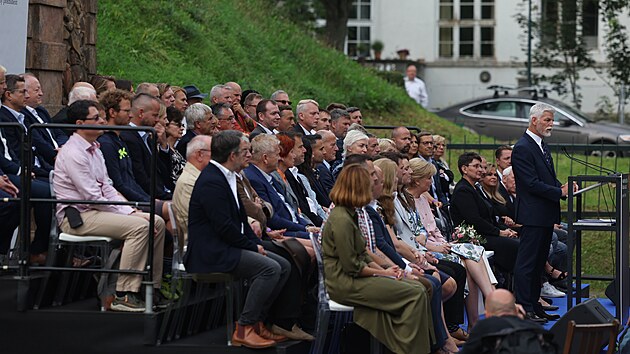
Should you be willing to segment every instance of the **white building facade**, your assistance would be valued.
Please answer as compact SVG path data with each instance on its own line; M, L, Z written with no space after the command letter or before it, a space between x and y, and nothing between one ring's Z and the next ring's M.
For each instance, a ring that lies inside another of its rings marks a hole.
M469 99L491 95L487 89L489 85L522 86L525 81L526 61L526 33L516 20L518 13L527 16L528 0L355 0L348 26L348 34L345 51L350 56L356 56L359 48L365 53L366 46L377 40L384 42L383 59L398 58L397 51L403 49L409 50L409 59L423 61L426 66L422 76L428 87L431 110L441 109ZM581 32L595 61L600 65L606 61L602 45L605 33L605 25L598 13L598 0L576 0L578 15L583 17ZM607 96L612 102L616 102L613 91L593 69L581 72L582 78L579 83L583 97L582 110L586 112L595 112L602 96ZM542 16L552 22L561 10L544 0L531 0L534 11L532 17ZM625 13L620 20L630 28L630 19ZM550 96L570 103L570 97L562 98L552 93ZM532 73L545 73L543 69L534 67Z

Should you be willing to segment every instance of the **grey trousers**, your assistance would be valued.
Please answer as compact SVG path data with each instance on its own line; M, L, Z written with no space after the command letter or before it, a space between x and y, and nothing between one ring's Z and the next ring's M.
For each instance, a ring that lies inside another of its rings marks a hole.
M231 273L236 277L250 280L250 286L243 309L238 321L239 325L252 325L260 321L264 320L270 307L284 286L289 276L291 264L283 258L271 252L267 251L267 256L248 250L241 250L241 258L237 266Z

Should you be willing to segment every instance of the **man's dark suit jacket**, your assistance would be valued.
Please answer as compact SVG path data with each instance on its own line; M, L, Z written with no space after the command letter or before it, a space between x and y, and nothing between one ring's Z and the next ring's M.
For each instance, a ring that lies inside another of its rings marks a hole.
M298 181L291 172L287 170L285 173L285 177L287 181L294 193L297 199L300 210L304 214L312 221L314 225L320 227L323 222L322 218L318 215L310 210L310 206L307 199L307 192L301 183L301 181Z
M512 165L516 181L517 195L515 204L516 222L523 225L532 226L552 226L560 222L560 215L561 183L557 180L555 171L553 166L549 166L545 161L542 151L533 139L526 133L517 141L512 154Z
M493 209L491 204L484 200L475 187L469 183L466 179L462 178L456 185L453 194L451 198L450 209L454 225L457 226L464 222L475 227L476 231L482 235L491 236L499 236L500 229L497 224Z
M264 129L260 123L258 123L255 129L251 131L251 132L249 135L250 141L255 137L260 134L268 134Z
M376 243L377 248L387 256L391 260L402 269L405 269L406 265L402 258L398 253L386 227L379 213L369 205L365 207L365 208L372 222L373 226Z
M194 131L188 129L183 137L177 142L176 149L183 157L186 157L186 151L188 143L197 135Z
M241 250L258 251L257 246L260 242L251 229L247 220L247 216L242 202L237 203L227 180L218 167L210 163L201 173L195 184L191 195L188 225L188 247L184 258L184 262L187 272L192 273L227 272L233 271L240 261ZM244 232L240 232L242 224Z
M290 129L291 130L294 132L302 134L303 136L306 135L310 135L310 133L305 133L305 128L302 127L299 122L295 125L295 126ZM308 129L306 130L310 131L310 129Z
M33 135L33 144L38 152L50 165L54 166L54 162L57 154L55 147L52 141L53 138L59 147L67 142L68 136L60 129L49 128L45 129L40 128L32 131ZM51 118L47 110L44 107L40 106L35 108L35 110L44 123L51 123ZM25 108L20 111L26 116L25 122L30 122L29 126L34 123L39 123L36 117L26 108ZM48 134L47 130L49 131L51 135Z
M20 150L21 152L20 140L21 132L17 129L7 128L2 128L3 134L7 141L7 145L11 152L13 163L6 161L0 164L5 172L12 174L16 174L19 169L20 161ZM40 164L40 167L33 166L32 170L37 177L48 178L50 172L54 166L48 163L39 152L37 146L46 144L39 134L33 134L33 162L36 156ZM16 118L6 107L0 107L0 122L18 123ZM29 116L25 116L24 123L28 128L32 123ZM18 169L14 168L18 165Z
M123 195L127 200L131 201L146 202L150 201L150 196L137 183L133 173L133 165L128 147L116 133L112 131L108 131L98 138L98 142L101 144L100 148L103 155L109 176L113 183L113 185L119 193Z
M331 170L323 163L322 163L317 166L317 168L319 172L320 179L319 179L327 195L329 194L333 187L335 182ZM327 207L330 205L326 206Z
M322 207L329 208L331 204L331 201L329 195L329 191L327 191L322 182L322 178L321 174L318 169L311 173L311 177L307 176L312 189L316 195L317 201Z
M249 180L252 186L256 191L258 193L259 197L268 202L272 205L274 211L273 216L269 219L267 223L269 227L276 230L285 229L289 232L306 232L305 224L293 222L289 211L284 203L278 195L277 191L269 183L254 164L250 164L244 171L244 173ZM300 237L304 237L304 234L299 234Z
M132 160L133 172L136 181L146 193L150 195L150 188L151 154L138 132L134 131L122 131L120 137L127 145ZM171 164L171 159L169 154L158 148L156 179L156 199L171 200L174 188L168 185L173 183L170 178ZM165 190L166 186L170 191Z
M510 199L510 195L509 193L500 181L499 180L498 186L498 190L502 197L506 200L506 204L505 206L507 209L509 213L508 215L514 220L515 216L514 202Z

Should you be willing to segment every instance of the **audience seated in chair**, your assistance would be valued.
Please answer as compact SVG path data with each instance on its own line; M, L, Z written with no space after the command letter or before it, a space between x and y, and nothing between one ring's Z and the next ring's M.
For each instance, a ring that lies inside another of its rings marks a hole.
M62 231L79 236L99 235L124 240L124 245L120 262L120 269L145 270L148 254L147 245L149 234L149 215L129 206L98 204L66 204L62 202L57 204L57 220ZM98 130L77 129L57 156L55 167L53 185L58 200L125 201L115 188L110 185L105 162L96 140L104 131ZM145 302L140 298L141 275L120 274L116 286L116 296L110 309L117 311L140 312L145 311ZM105 125L104 120L100 117L95 101L76 101L68 110L68 118L74 120L77 125ZM153 287L159 289L161 284L165 226L162 218L155 216L155 229L152 271L153 275ZM161 306L167 305L160 296L160 292L156 290L156 305Z

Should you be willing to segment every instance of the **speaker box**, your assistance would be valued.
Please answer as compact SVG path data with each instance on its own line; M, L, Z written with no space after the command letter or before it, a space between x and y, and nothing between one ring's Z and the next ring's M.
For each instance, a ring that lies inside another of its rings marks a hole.
M576 324L600 324L611 323L615 318L606 308L595 299L588 299L588 300L572 308L551 327L550 332L554 334L554 341L558 344L559 352L562 352L566 338L568 323L572 320L576 322ZM577 348L576 338L574 338L574 342L572 344L572 348L576 349L571 351L577 353ZM608 338L605 338L602 342L602 346L606 345Z

